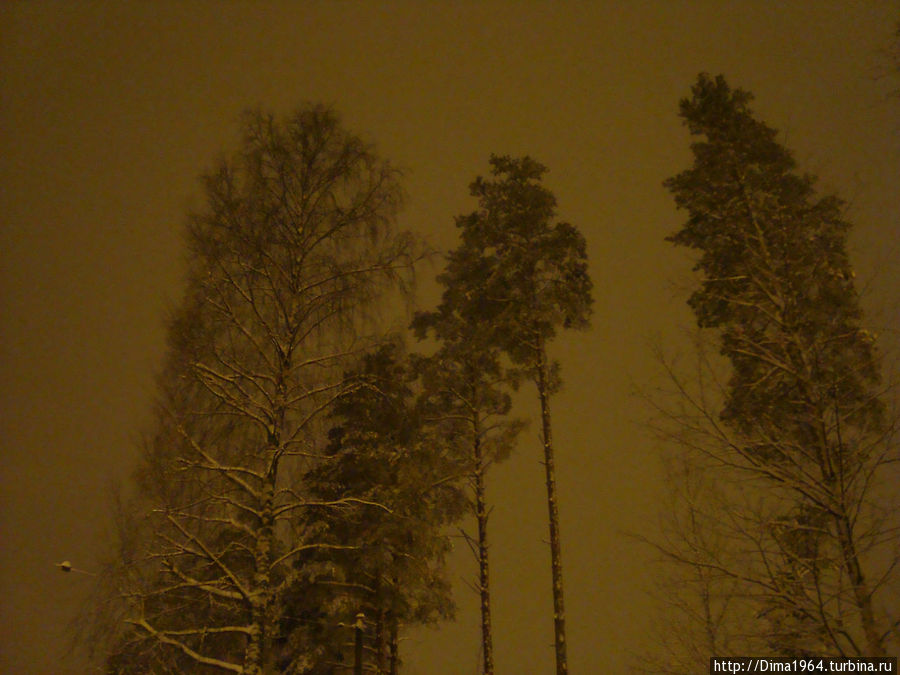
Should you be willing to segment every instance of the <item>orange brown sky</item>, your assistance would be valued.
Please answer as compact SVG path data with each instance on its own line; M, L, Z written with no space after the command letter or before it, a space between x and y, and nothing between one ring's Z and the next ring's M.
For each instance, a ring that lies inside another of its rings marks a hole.
M856 271L868 288L868 308L888 351L897 345L900 235L900 106L884 52L900 18L898 2L760 1L373 2L203 2L150 2L7 2L0 5L0 325L2 488L0 492L0 673L66 675L88 672L78 656L65 656L65 628L92 579L58 573L53 564L65 558L87 571L98 564L108 528L112 485L126 477L135 459L135 440L148 420L154 370L162 357L164 309L179 296L184 213L200 199L196 176L235 145L241 109L257 106L283 113L305 100L332 103L350 128L376 143L381 153L407 169L408 205L400 220L446 249L455 245L454 215L473 209L466 185L486 169L489 153L530 154L551 168L545 182L557 194L560 217L578 226L587 238L596 298L592 330L560 339L553 348L563 367L564 391L553 401L571 673L625 673L631 654L648 646L645 590L652 578L651 554L622 534L654 531L661 493L656 447L640 423L648 414L633 392L654 377L653 339L677 350L690 317L684 304L689 258L662 241L682 220L660 183L689 163L688 136L677 118L677 105L700 71L725 74L731 85L754 91L758 115L780 131L801 165L849 200ZM545 506L537 429L533 424L514 457L489 476L497 672L539 673L552 671L553 643ZM478 622L476 596L459 581L457 623L413 632L401 646L409 675L468 675L478 672ZM461 543L452 563L455 580L475 577L475 567ZM420 302L434 303L434 285L425 284Z

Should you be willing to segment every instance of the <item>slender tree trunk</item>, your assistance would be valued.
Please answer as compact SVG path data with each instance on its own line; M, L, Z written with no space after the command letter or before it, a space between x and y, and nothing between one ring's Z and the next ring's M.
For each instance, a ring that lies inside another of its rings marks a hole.
M489 569L487 529L488 517L486 505L484 477L485 471L485 465L481 443L479 418L477 414L473 417L474 436L473 441L473 451L475 467L475 494L478 535L479 584L481 610L483 665L483 675L493 675L494 670L493 661Z
M363 671L363 638L365 618L363 613L359 612L356 617L354 632L354 675L362 675Z
M263 509L261 514L254 555L254 593L251 599L251 631L244 655L244 672L248 675L262 675L263 671L264 653L267 636L267 626L271 600L271 560L272 540L274 529L274 519L272 515L272 501L273 489L271 484L267 484Z
M855 603L860 615L860 620L866 639L868 650L867 656L881 656L886 655L884 643L878 629L872 605L872 598L862 568L854 534L852 520L845 508L841 508L840 513L835 515L835 523L844 566L853 589ZM838 460L837 477L833 468L829 467L826 476L832 493L837 493L838 503L845 504L845 489L843 477L843 464ZM837 422L836 429L838 458L844 452L844 442L840 422L840 407L838 403L835 383L832 388L834 411ZM824 447L828 447L827 441Z
M557 495L549 402L550 386L546 350L542 336L539 340L538 357L538 380L537 385L541 409L542 431L548 501L554 618L556 669L557 675L567 675L565 619L562 567Z
M396 616L391 616L390 625L390 637L389 641L390 655L390 675L399 675L400 669L399 646L399 622Z
M377 675L384 675L386 672L386 667L385 612L383 608L381 595L381 576L379 572L376 583L376 592L375 603L376 615L374 645L375 659L375 671Z
M251 634L245 651L244 668L245 675L263 675L263 667L265 663L272 601L272 553L275 529L274 503L279 463L280 429L284 423L285 411L283 407L278 407L275 416L275 430L269 433L268 444L271 454L270 462L263 485L262 502L259 518L259 525L254 554L254 577L253 594L251 598ZM283 380L279 378L278 389L279 393L283 392ZM286 372L288 364L284 363L282 372Z
M836 517L836 524L843 562L853 589L855 602L860 616L860 620L866 639L868 650L867 656L884 656L886 653L882 639L877 628L871 601L871 596L862 569L853 537L852 528L849 517L845 514Z

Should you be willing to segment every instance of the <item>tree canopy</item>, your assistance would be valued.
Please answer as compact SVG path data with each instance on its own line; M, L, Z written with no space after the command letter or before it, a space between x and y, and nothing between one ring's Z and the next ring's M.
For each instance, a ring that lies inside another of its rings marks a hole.
M666 181L678 207L688 212L687 221L668 241L697 251L698 287L688 300L701 329L712 331L729 368L720 410L709 409L709 398L688 401L697 415L682 428L681 442L712 461L712 475L722 475L715 506L691 506L693 516L705 512L708 537L688 535L688 553L675 554L681 561L744 583L741 597L755 602L756 635L770 650L787 655L883 655L890 635L878 592L890 570L876 551L895 538L879 519L884 509L876 488L893 451L879 385L880 366L872 333L861 327L862 314L847 251L848 224L840 198L816 193L814 176L798 173L791 153L778 141L777 132L753 116L750 93L729 87L724 78L702 74L679 111L692 136L693 166ZM727 532L751 551L742 558L703 548L714 532ZM730 489L721 488L730 470L736 470Z

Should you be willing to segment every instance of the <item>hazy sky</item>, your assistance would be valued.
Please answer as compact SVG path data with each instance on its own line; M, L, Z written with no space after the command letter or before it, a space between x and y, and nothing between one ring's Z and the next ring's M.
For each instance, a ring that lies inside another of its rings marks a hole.
M640 424L646 413L633 392L654 378L653 339L677 349L690 318L684 304L689 258L662 241L682 220L660 182L689 163L688 136L677 117L677 105L700 71L725 74L731 84L755 92L758 115L780 130L801 165L849 200L858 277L871 286L868 306L888 348L897 344L900 234L900 99L890 99L884 50L900 16L898 2L634 1L552 2L297 2L5 2L0 7L0 328L2 474L0 550L0 669L3 673L66 675L85 672L85 665L64 656L64 628L92 579L58 573L53 564L65 558L90 571L104 544L113 485L127 475L135 459L134 440L147 422L155 369L163 351L163 310L179 296L184 214L200 198L196 176L235 145L239 113L255 105L282 113L305 101L334 103L348 127L376 143L382 154L406 168L409 203L400 220L442 247L455 246L454 215L474 209L466 185L487 167L489 153L530 154L551 168L545 182L558 197L560 217L578 226L587 238L596 298L592 330L557 341L565 388L553 402L571 673L624 673L630 653L648 646L645 589L651 578L650 555L622 534L629 531L653 532L661 493L656 448ZM534 424L515 455L490 475L496 666L503 673L550 673L553 663L549 557L538 427ZM479 663L476 595L458 583L459 620L436 631L416 631L401 645L409 674L475 675ZM473 578L477 571L462 543L453 561L455 579ZM420 303L432 306L434 286L426 284Z

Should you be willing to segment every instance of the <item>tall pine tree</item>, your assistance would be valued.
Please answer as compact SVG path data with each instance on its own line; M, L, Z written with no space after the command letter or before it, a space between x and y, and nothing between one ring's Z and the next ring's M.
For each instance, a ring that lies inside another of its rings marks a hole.
M556 202L554 195L539 183L547 168L529 157L491 156L492 178L478 178L470 185L471 194L478 199L479 209L456 220L462 239L460 246L449 254L445 278L454 282L447 288L457 300L455 310L467 325L479 326L487 343L501 350L520 373L535 384L539 398L549 520L556 665L558 675L567 673L565 617L554 444L552 439L550 401L559 384L559 365L548 357L548 346L560 328L587 328L592 302L585 241L577 229L566 222L554 222Z
M479 570L477 586L480 602L482 642L482 669L484 675L494 675L488 524L490 510L486 494L487 472L492 465L508 457L525 422L509 416L512 405L510 391L518 385L516 376L501 364L499 348L487 340L483 325L465 320L465 284L459 285L448 270L437 278L446 288L436 311L417 313L412 325L420 339L430 335L439 340L440 348L431 357L418 359L418 370L422 376L423 388L421 403L422 414L451 438L456 439L456 454L462 474L468 478L472 494L471 507L475 516L477 533L474 541L467 537L477 560Z
M742 532L753 539L740 572L714 558L693 562L749 582L748 592L756 598L756 615L747 621L764 620L765 643L772 652L786 654L883 655L890 632L877 594L885 579L875 572L870 547L897 540L897 534L877 528L877 483L887 460L885 408L879 397L879 366L872 333L865 331L846 244L849 227L840 198L816 195L813 176L798 173L791 153L778 142L776 131L754 117L749 92L730 88L723 78L701 75L679 111L692 136L693 166L665 182L679 208L688 212L688 220L668 241L697 251L698 288L688 300L701 328L713 330L730 371L720 411L707 417L721 442L713 452L720 466L738 467L744 474L744 485L759 489L759 509L751 534L748 513L741 514Z

